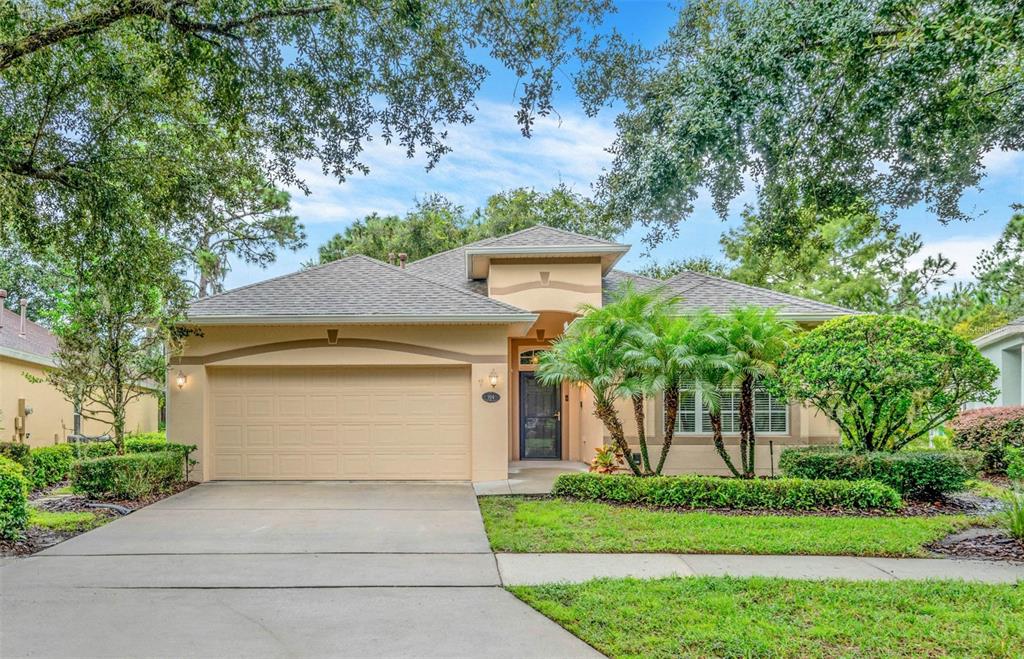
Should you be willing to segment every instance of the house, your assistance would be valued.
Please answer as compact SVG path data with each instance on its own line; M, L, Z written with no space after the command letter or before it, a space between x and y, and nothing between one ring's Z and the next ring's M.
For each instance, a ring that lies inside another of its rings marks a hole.
M1020 317L1001 327L978 338L973 341L985 357L994 363L1000 371L995 385L999 393L994 403L982 403L972 404L967 407L1003 406L1020 405L1024 404L1024 334L1024 317Z
M606 438L602 424L593 416L590 392L575 385L544 386L533 377L538 357L575 317L581 304L600 305L610 291L627 279L644 288L661 282L613 269L630 246L544 227L534 227L510 235L487 239L398 267L357 255L199 300L189 309L189 319L202 333L190 339L169 370L168 433L171 440L197 444L202 479L439 479L485 481L506 479L510 462L522 460L589 460ZM719 311L747 302L777 306L783 316L809 325L850 312L843 309L687 271L666 283L684 298L684 310L708 307ZM838 433L816 412L757 393L757 425L763 445L758 461L767 473L770 440L777 458L781 446L835 441ZM726 473L711 444L699 399L691 393L679 413L670 470ZM723 404L727 441L737 450L736 396L730 392ZM660 435L660 402L649 401L648 437Z
M74 407L56 388L44 381L46 368L53 365L53 355L57 348L57 341L47 328L26 318L24 303L20 314L3 307L2 301L6 294L0 290L0 441L19 441L22 436L25 442L34 447L63 442L74 430ZM145 396L132 401L127 408L126 429L137 432L152 432L158 429L158 399L154 396ZM82 420L82 433L88 435L100 435L109 432L109 424L94 420ZM31 381L25 374L40 381Z

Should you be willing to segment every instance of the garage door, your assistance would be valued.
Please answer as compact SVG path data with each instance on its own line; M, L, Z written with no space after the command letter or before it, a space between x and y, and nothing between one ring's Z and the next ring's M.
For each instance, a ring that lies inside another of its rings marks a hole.
M470 381L468 367L243 367L210 369L210 388L212 395L212 479L428 479L459 480L470 479Z

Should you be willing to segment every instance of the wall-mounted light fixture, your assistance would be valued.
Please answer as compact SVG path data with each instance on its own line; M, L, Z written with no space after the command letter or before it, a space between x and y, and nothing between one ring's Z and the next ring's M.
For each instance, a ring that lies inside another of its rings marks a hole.
M183 388L187 382L187 377L180 369L176 377L176 384L179 390Z
M492 388L496 388L499 378L498 373L494 370L492 370L489 375L489 383Z

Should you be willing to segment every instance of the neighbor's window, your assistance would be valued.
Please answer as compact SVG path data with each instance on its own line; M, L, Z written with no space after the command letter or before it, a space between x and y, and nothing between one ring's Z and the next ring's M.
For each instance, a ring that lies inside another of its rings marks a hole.
M680 391L680 401L675 428L675 434L710 434L712 430L708 411L704 406L699 392L695 391L692 383L685 383ZM788 432L788 406L785 401L774 398L762 386L757 386L755 390L754 403L754 422L755 432L784 434ZM738 433L740 429L739 420L740 396L739 388L722 389L720 405L723 433Z

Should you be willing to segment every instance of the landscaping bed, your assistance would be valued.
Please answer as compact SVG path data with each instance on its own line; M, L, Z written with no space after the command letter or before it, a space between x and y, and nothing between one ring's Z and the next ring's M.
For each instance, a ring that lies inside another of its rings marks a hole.
M630 579L508 588L512 593L601 652L611 657L748 656L809 657L857 656L861 657L1016 656L1024 645L1024 590L1017 586L981 584L958 581L824 581L718 577L692 577L643 581Z
M831 555L921 557L930 556L927 546L983 521L966 515L947 515L865 514L851 515L833 511L729 511L679 511L558 498L501 496L480 498L479 502L492 550L509 552L637 552Z
M0 539L0 556L23 556L30 555L100 526L125 514L108 506L113 505L131 512L195 486L195 482L179 483L163 492L129 500L98 500L69 493L69 485L65 481L31 493L29 497L29 522L21 537L15 540Z
M1001 529L975 527L953 534L926 546L928 550L935 553L957 558L1010 561L1024 563L1024 543L1012 537Z

